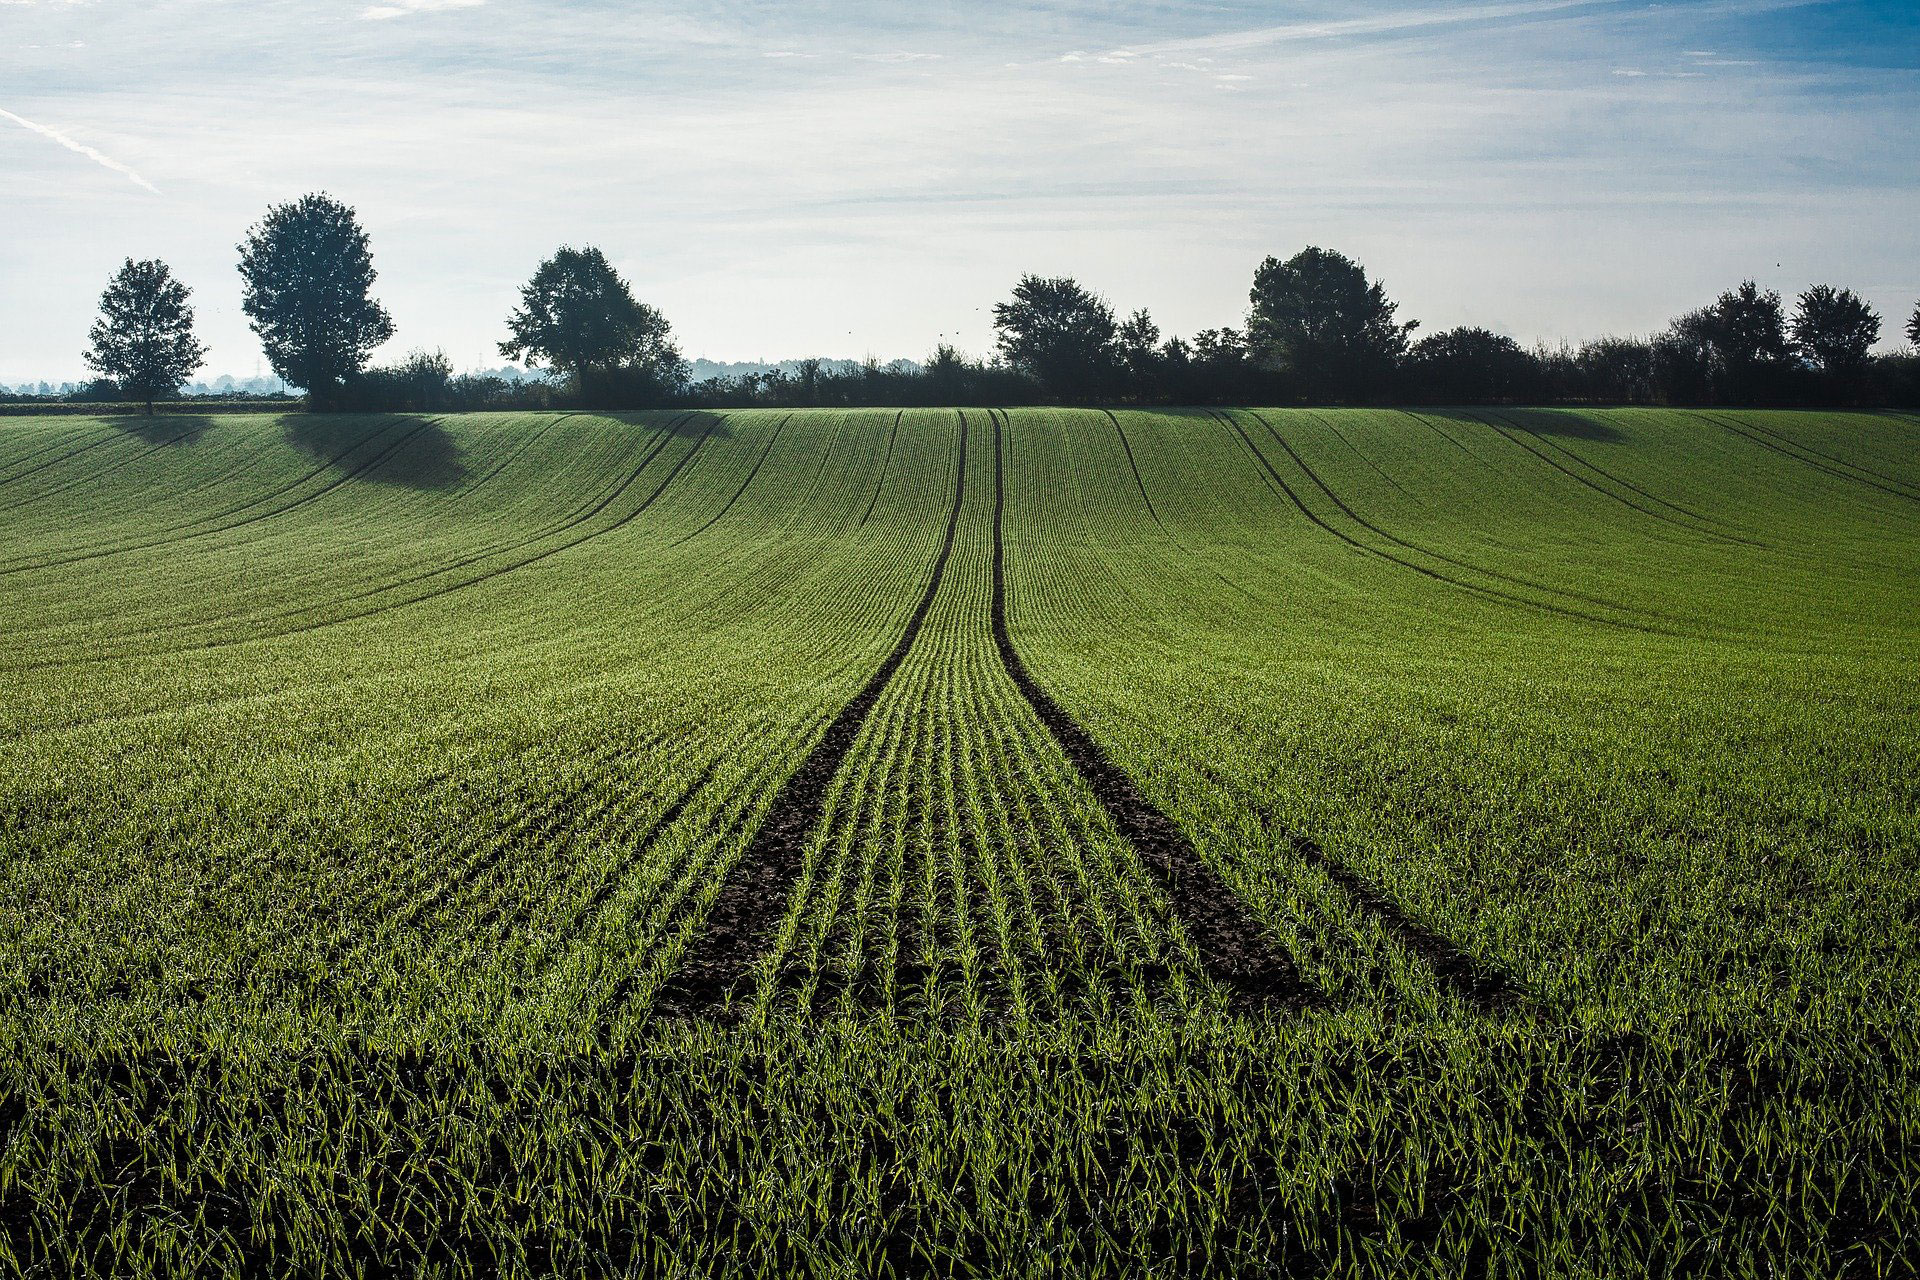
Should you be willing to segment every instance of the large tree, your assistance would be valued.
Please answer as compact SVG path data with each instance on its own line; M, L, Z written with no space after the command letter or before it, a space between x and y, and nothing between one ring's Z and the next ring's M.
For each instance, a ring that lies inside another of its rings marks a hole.
M1800 295L1791 328L1795 346L1803 358L1824 373L1844 377L1856 375L1866 366L1871 348L1879 338L1882 319L1872 307L1852 291L1819 284Z
M1906 334L1910 342L1920 348L1920 304L1917 304L1915 310L1906 327Z
M1700 314L1701 332L1711 347L1724 376L1727 393L1737 400L1750 402L1767 398L1778 386L1782 373L1790 367L1791 351L1782 299L1776 291L1761 289L1751 280L1721 295L1714 305Z
M577 393L589 398L599 391L666 389L679 386L687 377L687 364L671 340L671 327L660 311L634 297L628 285L599 249L563 246L541 264L521 291L522 303L507 317L511 338L498 346L503 356L548 365L572 379Z
M334 406L347 379L364 368L372 351L392 336L393 328L388 312L369 295L375 276L367 237L352 209L322 192L271 208L240 244L243 306L275 372L289 383L305 389L314 408L325 409Z
M110 281L100 300L100 316L89 331L90 347L83 358L88 366L119 385L120 394L145 403L150 416L156 399L173 394L204 361L207 348L194 336L190 292L160 260L135 261L129 258Z
M1049 393L1065 400L1097 397L1113 385L1118 362L1118 328L1112 306L1068 277L1041 277L1029 274L1019 280L1009 301L995 304L993 312L999 350L1010 367L1037 379Z
M1369 400L1384 390L1418 322L1395 322L1396 305L1388 300L1381 282L1369 281L1362 266L1337 252L1311 246L1284 262L1269 256L1256 271L1252 288L1247 328L1248 344L1259 361L1286 374L1298 391L1310 399Z

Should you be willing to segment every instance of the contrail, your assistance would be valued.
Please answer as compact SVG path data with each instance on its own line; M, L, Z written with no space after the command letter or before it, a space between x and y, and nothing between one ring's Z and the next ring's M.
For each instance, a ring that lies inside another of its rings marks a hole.
M4 117L27 129L42 135L69 149L86 157L108 169L123 175L139 186L156 195L161 194L158 189L131 168L91 147L77 141L52 128L27 119L0 107L0 117Z

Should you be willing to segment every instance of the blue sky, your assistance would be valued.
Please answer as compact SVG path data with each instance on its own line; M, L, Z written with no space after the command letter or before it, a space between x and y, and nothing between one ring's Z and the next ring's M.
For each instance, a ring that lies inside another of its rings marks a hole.
M1789 293L1819 280L1856 287L1881 309L1892 338L1920 295L1920 5L1767 0L1156 3L566 3L535 0L0 0L0 382L81 376L85 332L105 278L124 256L165 258L195 290L213 373L253 374L259 353L240 313L234 244L270 203L324 188L360 209L398 330L391 351L443 346L459 366L492 363L517 286L557 243L597 243L672 321L689 356L921 356L943 337L986 352L989 310L1022 271L1074 274L1125 310L1148 305L1169 333L1240 322L1254 266L1313 242L1360 258L1426 329L1482 323L1528 342L1651 330L1748 275Z

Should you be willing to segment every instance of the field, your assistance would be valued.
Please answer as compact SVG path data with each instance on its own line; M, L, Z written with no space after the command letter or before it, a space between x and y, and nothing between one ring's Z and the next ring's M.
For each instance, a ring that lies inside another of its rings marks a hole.
M1920 1258L1920 420L1753 411L910 411L0 420L0 1275L803 1275L1901 1276Z

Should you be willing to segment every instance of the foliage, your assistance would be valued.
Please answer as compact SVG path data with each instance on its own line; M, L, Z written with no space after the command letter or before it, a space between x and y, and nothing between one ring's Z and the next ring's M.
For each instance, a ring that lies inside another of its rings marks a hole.
M194 336L190 292L160 260L135 261L128 258L100 297L100 317L89 331L90 346L84 357L86 364L110 381L106 387L90 388L86 398L109 399L127 398L145 402L151 414L153 401L170 396L203 364L207 348Z
M1821 373L1836 377L1853 377L1866 366L1870 351L1880 336L1881 319L1875 310L1852 291L1818 284L1800 295L1792 325L1793 344L1799 355Z
M1016 284L1011 299L994 305L993 318L999 353L1010 367L1036 380L1048 395L1069 401L1110 396L1120 356L1118 347L1119 329L1111 305L1070 278L1025 275Z
M369 294L375 278L368 237L351 208L323 193L310 193L299 200L272 207L239 246L244 309L276 375L307 391L311 407L325 410L335 405L347 380L364 368L371 352L391 337L394 329L387 311Z
M1419 342L1409 352L1405 371L1409 386L1415 389L1415 398L1437 403L1468 404L1498 404L1536 398L1538 387L1536 359L1511 338L1482 328L1462 327L1430 335Z
M507 319L511 339L498 345L502 356L549 364L572 379L576 393L590 404L641 405L655 402L686 382L686 363L671 339L671 325L657 309L636 299L628 285L598 248L563 246L541 263L521 292L522 302Z
M1339 253L1311 246L1284 262L1269 256L1255 272L1247 324L1247 343L1257 358L1286 373L1308 400L1365 401L1384 396L1416 322L1395 322L1396 305L1388 300L1382 283L1368 280L1363 267Z

